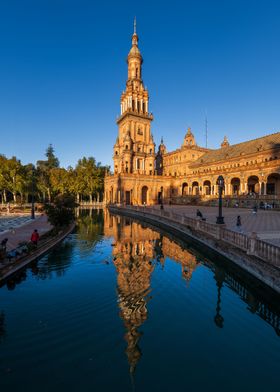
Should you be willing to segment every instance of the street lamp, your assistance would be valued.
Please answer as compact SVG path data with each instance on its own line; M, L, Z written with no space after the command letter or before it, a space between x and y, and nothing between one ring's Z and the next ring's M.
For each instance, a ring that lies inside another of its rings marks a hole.
M31 204L31 219L35 219L35 215L34 198L34 180L35 168L33 164L32 166L32 187Z
M224 217L222 215L222 194L224 187L224 179L222 175L221 174L218 178L217 182L218 186L219 198L219 214L216 221L216 224L224 224Z

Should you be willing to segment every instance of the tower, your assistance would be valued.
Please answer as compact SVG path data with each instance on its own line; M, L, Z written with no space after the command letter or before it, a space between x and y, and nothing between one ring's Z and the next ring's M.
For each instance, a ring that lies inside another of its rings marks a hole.
M128 73L125 91L121 94L121 102L120 115L117 120L118 130L118 136L114 148L114 174L125 173L136 173L150 175L154 175L155 146L151 132L151 123L153 117L149 110L149 96L148 91L144 86L142 78L142 68L143 60L138 45L138 36L136 30L136 19L134 22L134 32L132 36L132 46L127 57Z
M184 141L182 147L192 147L196 145L195 139L190 127L189 127L185 136Z

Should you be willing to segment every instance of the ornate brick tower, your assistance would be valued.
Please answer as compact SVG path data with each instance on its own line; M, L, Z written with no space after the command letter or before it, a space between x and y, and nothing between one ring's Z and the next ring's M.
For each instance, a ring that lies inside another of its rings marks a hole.
M155 155L155 146L151 132L151 122L153 118L152 114L148 112L149 97L147 89L144 86L142 78L142 66L143 60L138 47L138 36L136 32L136 19L134 22L134 32L132 38L132 46L127 58L128 70L128 78L126 84L126 90L122 93L121 100L121 113L117 121L119 129L118 136L114 148L114 174L127 173L136 173L150 175L154 175Z

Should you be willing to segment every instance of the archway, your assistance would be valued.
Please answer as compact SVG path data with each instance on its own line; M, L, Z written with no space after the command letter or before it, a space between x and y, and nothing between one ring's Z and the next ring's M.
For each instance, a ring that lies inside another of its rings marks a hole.
M280 195L280 174L276 173L273 173L269 175L267 179L267 195Z
M238 178L233 178L231 181L231 194L234 195L239 195L240 191L240 179Z
M148 188L147 186L143 186L142 188L141 201L143 205L147 205L148 203Z
M196 181L192 183L192 195L199 195L199 185L197 181Z
M256 176L250 176L248 179L248 193L259 193L259 178Z
M211 193L211 182L209 180L205 180L207 181L204 181L203 186L205 196L206 195L210 195Z
M188 185L185 181L182 185L182 196L184 196L188 194Z

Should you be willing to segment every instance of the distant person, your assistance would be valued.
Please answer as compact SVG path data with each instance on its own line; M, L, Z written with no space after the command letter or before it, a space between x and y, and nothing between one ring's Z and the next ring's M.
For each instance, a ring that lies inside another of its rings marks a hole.
M253 208L253 212L252 210L253 214L255 214L257 213L257 207L256 204Z
M236 225L237 227L241 227L241 218L239 214L237 217Z
M201 212L199 209L197 209L196 216L202 219L203 217L202 213Z
M6 251L7 241L8 243L8 238L6 238L2 240L1 243L1 249L4 251Z
M38 229L35 229L32 234L31 237L31 242L36 246L37 246L39 239L39 234L37 230Z

